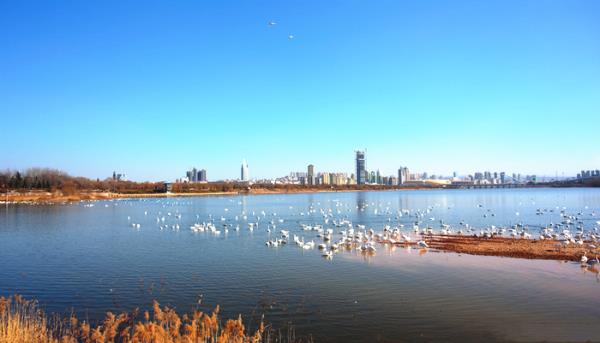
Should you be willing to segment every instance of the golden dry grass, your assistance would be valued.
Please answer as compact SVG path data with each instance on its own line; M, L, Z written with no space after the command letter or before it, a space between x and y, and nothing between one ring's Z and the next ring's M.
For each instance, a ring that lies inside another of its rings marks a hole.
M210 314L195 311L190 315L186 314L180 315L172 308L162 307L155 301L151 312L147 311L140 316L139 312L115 314L108 312L104 320L95 327L84 321L80 321L74 316L49 320L45 313L40 309L35 301L26 300L18 296L0 297L0 343L110 343L114 342L129 343L144 343L148 342L165 343L247 343L292 342L296 339L290 334L285 337L277 336L270 330L265 330L265 325L261 322L257 330L251 333L247 331L240 317L234 320L227 320L223 326L220 320L218 307Z

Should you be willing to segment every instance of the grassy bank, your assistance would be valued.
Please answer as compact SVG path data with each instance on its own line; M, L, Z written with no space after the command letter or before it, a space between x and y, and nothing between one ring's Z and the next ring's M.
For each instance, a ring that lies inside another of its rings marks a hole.
M105 342L138 343L154 342L161 343L192 343L201 342L220 343L299 342L291 329L285 334L270 329L261 322L256 330L251 331L243 324L241 316L237 319L222 320L219 315L219 306L210 314L197 311L181 315L171 308L161 306L155 301L151 311L115 314L108 312L105 319L96 326L72 316L63 318L56 316L48 317L35 301L27 300L19 296L6 297L0 297L0 343L98 343Z

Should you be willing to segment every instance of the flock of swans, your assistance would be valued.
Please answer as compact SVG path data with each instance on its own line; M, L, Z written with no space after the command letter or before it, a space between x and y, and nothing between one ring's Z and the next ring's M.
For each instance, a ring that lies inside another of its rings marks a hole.
M184 225L179 208L191 204L179 201L156 200L166 208L174 207L171 211L167 210L155 212L155 220L159 230L179 230L187 225L192 233L209 233L216 236L226 235L231 231L237 232L241 230L266 232L266 247L277 248L289 245L304 250L318 249L323 257L330 259L340 251L356 251L370 255L375 254L379 245L409 245L427 249L427 235L465 235L483 237L508 237L529 239L554 240L564 245L573 244L583 246L592 254L600 237L600 220L595 220L596 212L586 207L578 211L568 211L566 207L540 208L535 209L535 216L541 217L538 224L525 223L521 218L526 217L532 223L533 213L523 216L517 211L513 216L502 213L502 220L511 221L511 225L481 225L482 221L496 217L496 211L477 203L475 213L480 216L478 228L469 224L466 220L457 220L452 206L431 205L421 209L393 209L390 202L365 202L354 204L334 200L322 203L317 202L304 209L289 206L284 216L265 210L246 210L245 206L236 214L225 207L219 215L210 214L203 216L196 214L192 217L193 223ZM583 256L581 263L586 264L598 264L598 258ZM434 217L437 211L441 217L451 217L458 222L453 224ZM133 228L140 229L141 224L127 216L128 221ZM150 215L146 209L144 216Z

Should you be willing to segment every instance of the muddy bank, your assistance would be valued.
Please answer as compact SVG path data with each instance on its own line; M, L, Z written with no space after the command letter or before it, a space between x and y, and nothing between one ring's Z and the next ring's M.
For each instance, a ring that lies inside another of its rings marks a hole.
M0 197L0 203L13 203L36 204L54 204L74 202L117 199L138 198L153 198L176 197L190 197L199 196L222 195L237 195L239 192L216 192L194 193L145 193L135 194L104 192L80 192L73 194L64 194L60 192L48 192L34 191L30 192L16 193L16 192L5 194Z
M477 255L499 256L508 257L534 259L544 259L559 260L580 261L584 253L590 258L600 256L599 244L593 242L587 241L582 245L572 243L566 244L561 241L498 237L488 238L458 235L423 235L422 239L427 243L429 247L438 250ZM404 245L406 244L396 243L398 245Z
M66 194L60 191L53 192L41 191L19 192L11 192L0 194L0 204L9 203L47 204L86 201L116 199L139 198L189 197L206 196L239 195L259 195L282 194L318 193L341 192L357 192L382 191L382 189L340 189L298 188L290 189L282 188L278 189L258 188L253 188L248 190L220 191L184 192L154 193L121 193L97 191L82 191L70 194ZM411 190L416 188L405 188Z

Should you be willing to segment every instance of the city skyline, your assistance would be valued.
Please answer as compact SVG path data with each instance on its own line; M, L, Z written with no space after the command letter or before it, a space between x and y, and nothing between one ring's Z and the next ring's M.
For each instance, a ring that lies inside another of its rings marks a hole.
M354 155L355 169L351 172L340 170L317 169L314 164L308 164L305 172L292 171L287 175L280 175L276 177L260 177L250 178L249 169L246 159L242 160L239 178L230 179L224 178L207 179L207 169L198 170L194 167L186 173L185 178L176 178L174 182L216 182L223 181L260 182L290 184L299 184L308 186L334 184L339 185L370 184L403 185L412 181L443 180L453 183L470 182L477 184L497 184L531 182L570 179L577 179L589 177L596 177L600 175L600 169L582 170L575 175L547 175L525 174L518 171L494 170L487 169L471 171L466 173L453 172L448 174L438 174L412 170L405 166L399 166L396 174L387 174L383 172L376 166L368 169L368 157L365 150L355 150ZM113 180L117 174L113 173Z
M368 157L365 150L356 150L353 155L354 168L350 170L345 170L338 167L319 169L313 164L304 165L309 171L303 173L292 170L275 176L259 176L251 177L247 160L242 158L241 167L238 163L238 177L222 177L218 176L207 178L207 171L210 167L199 169L192 167L182 175L180 171L173 171L172 177L160 179L147 179L141 180L128 177L126 173L117 173L113 170L110 176L103 175L91 177L87 175L75 175L64 169L44 166L40 167L30 167L21 169L11 168L3 168L7 170L11 170L23 172L31 168L49 168L66 172L74 176L81 176L93 179L103 179L110 178L116 180L151 182L161 181L190 182L238 181L277 180L290 174L305 174L307 185L316 184L317 177L324 173L344 174L348 178L352 177L357 184L367 184L372 183L373 173L377 173L378 177L392 177L396 180L412 181L426 179L463 179L467 178L476 179L489 179L489 174L497 174L494 178L501 178L497 175L505 174L515 179L517 174L520 178L532 177L540 179L564 179L597 176L598 169L594 168L588 169L579 169L573 174L558 173L552 174L546 174L524 173L516 170L486 168L460 172L455 169L450 168L451 172L436 173L425 170L410 169L406 166L398 165L395 171L387 172L376 166L371 170L368 166ZM361 183L358 176L359 168L364 168L365 176L365 181Z
M598 41L600 3L591 1L570 2L462 1L432 5L418 2L340 3L309 1L298 3L268 1L259 5L218 3L140 4L110 2L106 3L15 3L0 6L0 43L4 52L0 57L0 112L3 142L19 142L0 153L0 168L49 167L92 178L104 178L116 169L135 181L175 179L194 164L207 168L211 179L239 179L239 161L243 157L252 162L252 178L274 178L295 170L305 170L307 161L324 170L354 171L353 150L366 148L370 165L377 166L385 175L396 175L399 165L435 174L470 173L487 170L518 171L523 174L574 176L582 170L596 170L600 164L600 138L595 134L600 124L600 48Z

